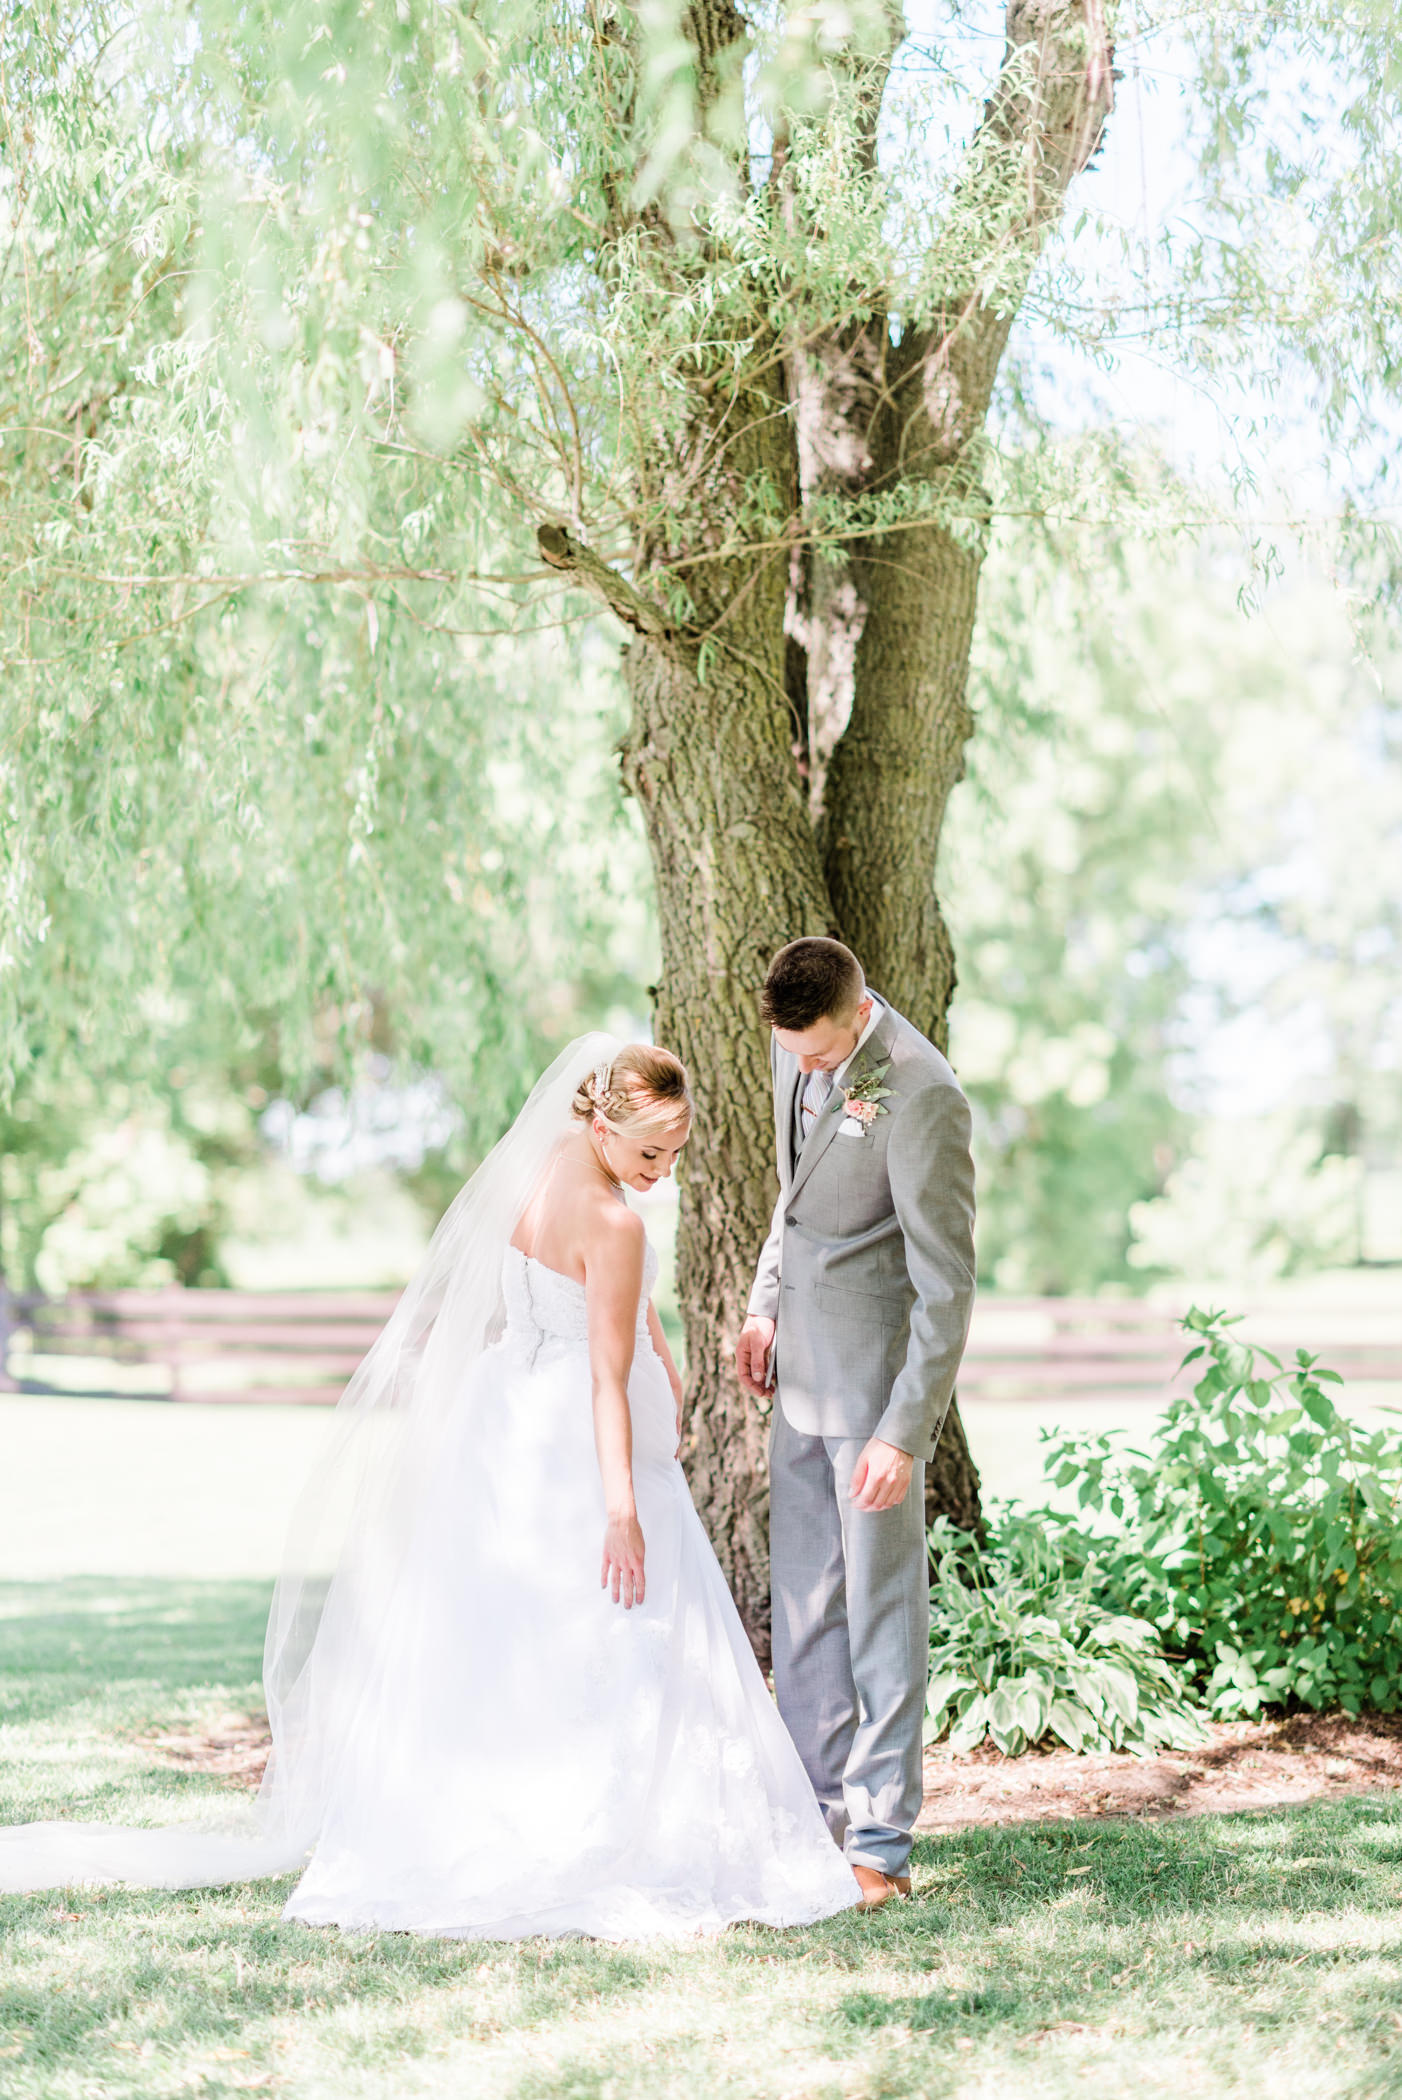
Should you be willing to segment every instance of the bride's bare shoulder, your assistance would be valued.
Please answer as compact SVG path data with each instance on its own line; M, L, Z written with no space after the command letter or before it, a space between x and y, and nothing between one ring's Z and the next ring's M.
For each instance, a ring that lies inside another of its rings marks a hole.
M641 1263L646 1234L642 1219L611 1193L590 1191L584 1201L580 1221L586 1252L591 1257L606 1255L615 1260L625 1260L635 1257Z

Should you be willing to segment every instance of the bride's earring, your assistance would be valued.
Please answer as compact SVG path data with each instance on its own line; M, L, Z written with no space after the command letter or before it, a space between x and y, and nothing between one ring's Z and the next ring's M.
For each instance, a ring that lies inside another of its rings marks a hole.
M622 1186L621 1178L613 1169L607 1157L607 1138L608 1134L601 1126L598 1132L598 1148L607 1174L616 1186Z

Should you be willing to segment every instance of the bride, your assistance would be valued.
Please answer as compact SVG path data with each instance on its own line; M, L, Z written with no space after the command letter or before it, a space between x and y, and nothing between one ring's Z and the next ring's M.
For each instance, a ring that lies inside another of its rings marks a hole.
M182 1888L302 1869L283 1915L309 1923L482 1939L577 1933L615 1939L714 1931L735 1920L804 1924L855 1905L859 1895L766 1689L677 1462L680 1384L651 1299L657 1258L622 1194L669 1176L690 1131L691 1105L684 1068L668 1051L594 1035L575 1041L540 1079L520 1116L444 1215L421 1269L338 1405L330 1453L301 1499L269 1620L264 1671L274 1749L255 1810L244 1822L145 1829L54 1821L0 1829L0 1890L97 1880Z

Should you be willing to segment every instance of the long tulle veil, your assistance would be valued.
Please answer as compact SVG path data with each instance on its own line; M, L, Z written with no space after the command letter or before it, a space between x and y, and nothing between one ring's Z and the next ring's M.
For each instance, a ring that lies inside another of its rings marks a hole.
M157 1828L47 1821L0 1829L0 1890L13 1891L87 1881L123 1881L145 1886L200 1886L286 1872L300 1865L315 1843L342 1749L354 1738L362 1754L376 1727L376 1663L391 1632L396 1583L425 1483L433 1477L450 1415L469 1383L464 1374L502 1328L502 1260L515 1228L571 1124L571 1104L580 1081L623 1046L611 1035L595 1032L573 1040L538 1080L522 1111L446 1211L413 1280L338 1403L327 1447L294 1509L267 1629L263 1675L274 1748L256 1805L212 1819Z

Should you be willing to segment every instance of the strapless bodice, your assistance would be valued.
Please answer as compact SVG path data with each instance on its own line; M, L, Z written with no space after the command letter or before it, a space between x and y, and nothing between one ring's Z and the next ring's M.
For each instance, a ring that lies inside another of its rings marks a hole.
M503 1262L502 1286L506 1309L508 1336L531 1346L546 1341L588 1346L586 1291L584 1285L508 1245ZM658 1275L658 1258L650 1241L645 1248L644 1276L637 1317L638 1342L647 1341L646 1316L648 1303Z

